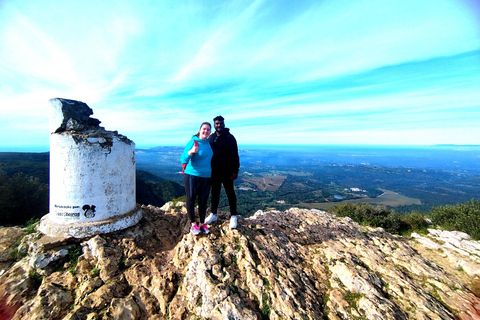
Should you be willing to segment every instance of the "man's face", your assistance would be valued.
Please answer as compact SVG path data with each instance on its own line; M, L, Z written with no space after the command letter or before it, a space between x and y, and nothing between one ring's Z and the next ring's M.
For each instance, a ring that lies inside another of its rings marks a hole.
M219 134L223 133L222 132L225 127L224 121L218 120L217 119L214 123L214 127L216 132Z

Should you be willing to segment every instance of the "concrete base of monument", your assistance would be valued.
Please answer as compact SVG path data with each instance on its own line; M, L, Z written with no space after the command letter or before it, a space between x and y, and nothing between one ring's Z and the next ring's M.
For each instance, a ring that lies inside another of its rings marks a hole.
M85 222L80 223L73 221L69 223L64 222L61 224L50 219L50 213L41 218L38 230L48 236L54 237L73 238L87 238L99 234L103 234L121 230L136 225L141 219L143 215L140 205L137 205L134 210L120 216L115 216L103 221Z

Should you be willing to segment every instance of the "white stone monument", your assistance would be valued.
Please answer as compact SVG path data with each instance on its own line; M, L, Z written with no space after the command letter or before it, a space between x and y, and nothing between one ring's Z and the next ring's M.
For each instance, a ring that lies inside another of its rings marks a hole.
M50 114L50 212L41 219L39 229L43 233L49 236L69 238L83 238L98 234L107 233L123 229L137 224L142 217L142 211L136 201L136 186L135 143L116 131L107 131L99 125L100 121L89 116L94 112L83 102L57 98L49 100Z

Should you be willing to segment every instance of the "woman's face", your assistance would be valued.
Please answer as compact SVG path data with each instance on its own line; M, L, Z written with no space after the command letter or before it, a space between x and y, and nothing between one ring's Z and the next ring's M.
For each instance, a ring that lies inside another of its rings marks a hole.
M199 131L199 138L203 140L207 140L210 135L211 131L211 127L209 125L205 124L203 125L202 125Z

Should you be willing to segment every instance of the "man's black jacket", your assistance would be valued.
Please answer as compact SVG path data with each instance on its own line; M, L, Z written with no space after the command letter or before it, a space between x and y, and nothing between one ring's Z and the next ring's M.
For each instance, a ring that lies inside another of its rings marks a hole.
M237 143L235 137L231 134L229 128L224 128L222 134L219 136L217 136L216 132L210 135L209 140L210 145L213 151L213 155L211 163L212 165L212 177L222 177L226 178L231 176L232 172L238 174L240 165L238 151Z

